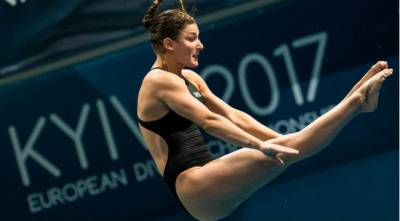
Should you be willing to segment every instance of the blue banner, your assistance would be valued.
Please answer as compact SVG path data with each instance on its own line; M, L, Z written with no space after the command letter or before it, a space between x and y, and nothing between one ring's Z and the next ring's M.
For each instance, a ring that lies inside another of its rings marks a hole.
M146 43L60 70L23 79L0 86L0 160L2 185L1 220L169 220L191 220L179 207L157 170L141 139L136 120L137 93L142 80L155 59L150 46ZM383 16L378 12L391 10L376 1L343 1L334 2L298 1L258 9L201 26L200 37L206 47L200 58L201 65L196 71L203 76L213 91L231 105L248 113L261 122L281 133L291 133L300 130L337 104L372 65L379 59L388 60L390 66L398 68L396 19L394 13ZM323 208L323 197L329 197L333 203L346 197L356 204L354 209L365 212L363 220L395 220L398 201L398 154L398 69L383 85L379 106L376 112L359 116L348 125L331 145L318 155L293 166L259 193L261 197L256 196L226 220L246 220L247 214L253 214L252 220L266 220L269 212L258 208L273 210L269 215L276 218L273 212L289 214L282 220L310 220L328 220L323 210L300 214L295 202L304 204L303 210L312 203L319 203L317 208ZM234 151L237 147L205 135L213 154L217 156ZM328 194L306 199L313 190L308 188L305 179L315 179L315 185L324 186L317 191ZM337 173L349 178L362 170L362 165L369 165L369 170L385 170L385 174L361 172L360 180L340 178ZM346 204L335 206L333 220L341 220L349 210ZM273 207L274 199L293 199L290 194L304 200L293 200L288 204ZM328 183L342 179L347 184L339 188L337 194L327 192L336 187ZM350 194L359 188L372 197L368 206L363 202L362 194ZM377 219L372 216L377 210L386 212ZM270 199L269 186L274 192ZM256 216L255 211L265 213ZM375 182L367 183L368 178Z

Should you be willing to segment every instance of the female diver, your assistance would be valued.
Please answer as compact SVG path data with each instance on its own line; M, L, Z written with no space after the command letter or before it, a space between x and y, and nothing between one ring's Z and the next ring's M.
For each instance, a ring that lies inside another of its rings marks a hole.
M161 0L154 0L143 19L143 23L150 33L151 44L156 54L154 65L144 78L138 95L137 112L141 132L150 153L156 164L159 171L184 209L198 220L216 220L227 216L254 192L268 183L280 174L291 164L314 155L327 146L350 120L361 113L374 111L377 107L379 90L383 82L394 71L388 68L387 63L382 61L376 63L352 89L340 103L299 132L282 135L263 125L247 114L230 106L211 92L202 78L196 73L186 68L198 67L198 59L203 46L199 38L199 30L194 18L186 12L182 0L180 0L180 8L162 11L158 10ZM199 128L211 135L242 148L215 159L210 154L207 146L200 133Z

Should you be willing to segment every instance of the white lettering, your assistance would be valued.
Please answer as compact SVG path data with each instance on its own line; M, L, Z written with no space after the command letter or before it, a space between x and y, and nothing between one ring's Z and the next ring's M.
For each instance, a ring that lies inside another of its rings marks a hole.
M116 146L115 141L110 125L106 110L104 104L101 100L97 100L97 102L96 102L100 120L103 130L103 131L105 135L106 141L109 151L111 158L111 159L116 160L119 158L118 152Z
M264 116L273 113L276 109L278 105L279 101L279 89L277 80L275 76L275 73L269 61L265 57L260 54L256 53L252 53L247 55L241 60L238 73L239 75L239 86L245 102L248 106L250 110L259 115ZM251 96L249 91L248 86L246 75L247 75L247 70L246 72L247 66L252 62L256 62L262 66L268 79L269 84L271 93L271 101L267 106L263 107L258 106Z
M27 199L29 207L29 208L32 214L33 213L39 212L43 209L40 206L38 201L37 198L39 194L40 193L36 193L28 195Z
M111 176L112 180L116 181L124 185L127 185L128 183L128 181L125 171L126 170L120 169L120 173L119 174L112 171L111 174ZM154 166L156 165L153 162Z
M201 73L201 74L205 81L210 75L215 74L221 75L225 80L226 81L226 85L225 90L222 96L222 98L225 102L229 102L230 99L234 91L235 87L235 85L233 75L227 68L221 65L211 65L204 69Z
M48 192L49 198L52 202L57 204L58 203L63 204L65 203L64 198L63 199L60 191L58 188L52 188L48 190Z
M18 0L5 0L5 2L6 2L12 6L16 6L18 2L16 1Z
M99 189L98 188L98 181L97 183L98 177L96 176L92 176L86 179L86 184L88 188L89 192L89 194L93 196L94 195L99 195L97 194L101 193Z
M317 50L315 58L312 72L309 86L307 96L307 101L312 102L314 101L316 96L322 65L323 59L326 49L326 47L328 39L328 34L325 32L320 32L298 39L297 39L292 42L292 46L295 48L298 48L317 42L318 44Z
M95 196L100 194L104 192L108 189L110 190L115 189L119 187L128 185L128 180L124 169L121 168L119 172L112 171L109 173L104 173L98 176L96 175L81 179L75 182L66 183L63 187L53 187L42 193L40 192L32 193L27 196L27 200L29 207L31 213L36 213L46 209L49 209L56 206L70 202L74 202L85 197L85 193L88 193L89 196Z
M142 145L146 150L146 145L145 145L142 137L137 125L137 123L135 123L129 114L125 109L116 96L111 96L110 99L110 101L113 106L120 115L121 116L123 120L127 125L134 135Z
M277 56L283 55L283 60L284 58L285 65L288 71L288 74L291 85L292 92L293 92L296 104L300 106L304 104L304 99L302 95L301 89L295 68L289 48L286 44L282 44L284 45L278 47L274 52L274 56L279 57Z
M13 126L9 126L9 133L11 141L14 151L18 167L21 175L22 181L24 186L29 186L31 182L30 181L30 177L26 165L26 161L29 156L54 176L57 177L61 176L61 171L49 161L40 154L33 148L35 143L39 136L44 126L46 121L44 117L40 117L26 143L21 151L21 147L16 128Z
M156 171L156 167L154 162L152 161L154 160L149 160L143 163L143 162L134 163L133 165L133 168L137 183L138 182L142 182L149 178L152 178L156 175L154 174L158 174Z
M18 4L18 0L4 0L5 2L14 7ZM19 0L20 3L24 3L27 1L25 0Z
M82 142L82 139L81 139L83 132L88 116L90 110L90 106L89 105L85 103L82 108L82 110L80 114L77 126L76 131L73 131L70 126L69 126L59 117L55 114L50 114L50 120L57 126L69 137L73 140L76 150L79 161L80 164L82 169L87 169L88 167L88 163L87 159Z
M62 193L63 197L69 202L72 202L76 200L79 196L77 192L76 187L73 183L67 183L62 189Z
M268 125L270 128L282 134L294 133L304 128L309 124L316 120L317 118L325 113L335 106L333 105L329 105L331 106L321 108L318 115L317 111L313 111L307 112L297 116L296 118L292 117L288 119L283 119L276 122Z

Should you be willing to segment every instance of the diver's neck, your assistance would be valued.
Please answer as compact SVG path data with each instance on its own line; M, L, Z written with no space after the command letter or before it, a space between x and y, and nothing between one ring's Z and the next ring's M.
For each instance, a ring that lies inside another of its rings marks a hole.
M162 57L159 55L157 55L157 58L155 62L152 67L155 68L155 67L160 68L164 70L175 74L179 76L182 76L183 65L173 61L167 57Z

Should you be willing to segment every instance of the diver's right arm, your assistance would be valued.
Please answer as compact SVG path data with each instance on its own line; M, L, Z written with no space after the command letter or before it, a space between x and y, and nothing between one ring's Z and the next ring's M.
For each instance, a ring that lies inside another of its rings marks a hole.
M297 153L297 150L277 145L274 145L259 139L243 130L226 118L209 110L206 106L191 95L183 80L177 76L172 74L158 75L153 85L157 90L157 97L163 102L172 110L181 116L193 122L202 128L211 135L241 147L247 147L257 149L266 152L274 151L275 152Z

